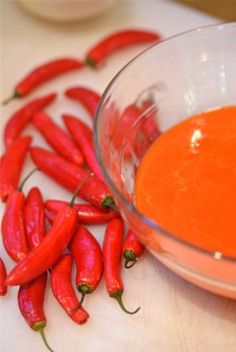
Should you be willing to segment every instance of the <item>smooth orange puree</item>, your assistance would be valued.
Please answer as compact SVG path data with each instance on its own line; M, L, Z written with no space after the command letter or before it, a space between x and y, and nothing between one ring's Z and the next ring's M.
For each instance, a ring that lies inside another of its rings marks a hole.
M137 172L135 190L136 204L140 212L157 222L161 226L176 236L196 245L211 251L217 251L229 256L236 257L236 106L232 106L202 113L186 120L173 127L161 135L153 144L145 155Z

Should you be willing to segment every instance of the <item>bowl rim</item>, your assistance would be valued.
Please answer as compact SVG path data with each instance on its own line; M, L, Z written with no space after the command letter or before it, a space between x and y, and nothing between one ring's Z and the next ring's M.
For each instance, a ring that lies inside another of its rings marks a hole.
M166 230L151 219L143 214L132 204L127 201L120 192L106 170L105 164L101 154L98 142L98 126L102 108L106 99L114 84L121 74L135 61L150 51L155 47L158 47L166 43L187 35L200 32L203 32L214 29L217 31L230 27L236 28L236 21L231 22L221 22L192 29L179 33L157 42L147 48L133 58L120 69L118 71L106 87L102 95L97 108L96 111L94 123L94 132L93 137L96 156L102 172L108 185L112 192L119 201L127 210L132 212L138 219L156 231L169 238L175 241L210 257L217 260L225 260L231 262L236 263L236 257L224 255L223 253L206 249L186 241Z

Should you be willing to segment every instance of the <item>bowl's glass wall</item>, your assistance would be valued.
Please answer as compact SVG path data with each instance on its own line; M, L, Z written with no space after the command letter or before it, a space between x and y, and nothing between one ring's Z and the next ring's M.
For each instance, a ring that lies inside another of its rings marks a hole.
M129 224L137 233L141 241L163 262L173 270L190 280L224 295L236 298L236 258L230 259L225 257L220 253L209 253L178 240L173 234L168 234L136 211L135 206L134 190L135 174L145 152L158 135L155 130L155 126L163 132L172 126L193 115L209 109L223 106L236 105L236 23L205 28L184 34L163 42L153 47L138 57L123 69L105 91L98 113L96 124L96 140L97 154L108 182L120 207L122 214ZM127 106L135 103L140 109L140 114L129 124L123 121L128 115L121 114ZM143 133L144 124L148 125L155 133L147 134ZM212 279L214 288L210 288ZM158 164L152 166L158 169ZM208 287L204 284L207 280Z

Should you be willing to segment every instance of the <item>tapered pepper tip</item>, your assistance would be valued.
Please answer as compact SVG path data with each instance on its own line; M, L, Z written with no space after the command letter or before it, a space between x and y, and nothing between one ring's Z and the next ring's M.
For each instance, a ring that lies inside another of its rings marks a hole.
M5 280L5 282L4 282L6 286L14 286L18 285L18 281L17 283L15 279L14 269L14 267L11 272L10 272Z
M49 345L45 336L44 329L46 326L46 321L41 321L36 323L32 326L32 328L33 330L39 332L42 338L45 345L50 352L54 352L54 350L52 350L52 349Z
M13 94L4 100L2 101L2 105L7 105L9 102L13 100L21 97L21 94L18 92L16 90Z
M138 307L136 310L132 311L128 311L125 307L123 303L122 298L123 290L118 290L110 294L110 296L116 299L120 306L122 310L128 314L133 315L131 314L136 314L141 308L142 307Z
M125 250L123 254L123 255L125 259L124 267L128 269L134 266L137 260L137 256L134 252L133 250ZM129 264L130 263L132 264Z
M2 202L5 203L6 202L9 195L9 192L5 191L7 192L2 192L0 197Z
M90 57L87 57L85 60L85 65L90 67L91 68L96 68L96 64L94 60Z
M5 288L0 290L0 296L2 297L6 295L7 293L7 285Z
M113 197L110 195L106 196L105 196L101 203L102 207L106 209L107 208L111 208L117 211Z

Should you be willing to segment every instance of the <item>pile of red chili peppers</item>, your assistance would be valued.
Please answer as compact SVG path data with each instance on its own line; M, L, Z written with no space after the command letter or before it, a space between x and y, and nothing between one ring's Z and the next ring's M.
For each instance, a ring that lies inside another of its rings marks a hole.
M85 296L94 292L99 284L104 273L108 294L117 300L121 308L130 315L136 313L140 308L131 312L124 307L122 296L124 288L120 271L122 253L124 257L124 266L128 268L132 267L145 250L132 230L128 230L125 240L123 242L124 225L109 189L106 184L95 156L93 142L93 131L83 122L78 117L64 114L63 119L66 129L62 128L43 110L56 99L56 92L49 95L32 100L11 116L5 126L4 133L5 150L0 160L0 192L1 200L6 203L5 211L2 221L2 241L7 253L16 264L7 275L5 264L0 257L0 296L6 296L9 286L19 285L18 304L20 313L31 328L40 333L48 350L53 351L46 339L44 332L47 320L43 307L47 281L49 276L51 289L57 301L72 320L78 324L84 324L90 316L82 306ZM156 42L160 40L160 35L152 32L132 29L118 32L106 37L88 51L84 60L72 58L60 58L39 66L26 75L16 86L13 94L4 104L15 98L24 98L42 84L69 71L83 69L87 66L97 70L115 52L135 44ZM56 199L44 200L38 185L34 187L25 195L22 188L32 172L19 185L22 169L29 154L39 172L43 172L53 180L73 193L72 199L69 203ZM73 87L65 90L65 96L81 104L93 120L100 98L100 94L86 87ZM32 145L32 136L22 136L23 131L31 122L54 151L48 150ZM135 103L127 107L122 114L123 129L133 122L142 110L150 102L146 101L140 108ZM102 249L98 241L84 225L107 224ZM150 119L148 124L144 125L143 132L151 139L156 137L160 132ZM76 277L75 282L79 295L74 291L71 279L72 265L76 265ZM114 141L116 148L121 147L118 129ZM83 204L75 204L76 195L87 202Z

